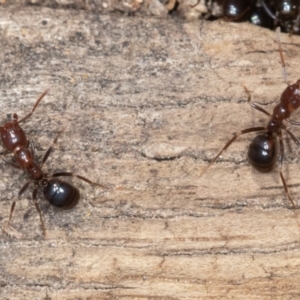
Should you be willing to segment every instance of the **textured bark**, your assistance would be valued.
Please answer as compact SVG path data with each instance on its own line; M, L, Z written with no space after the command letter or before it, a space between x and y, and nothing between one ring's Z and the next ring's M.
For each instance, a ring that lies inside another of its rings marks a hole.
M297 299L300 293L299 282L299 220L285 196L278 173L260 174L252 170L247 161L247 147L253 135L249 134L238 139L201 178L200 173L233 133L251 126L266 126L266 116L250 108L242 85L246 85L255 101L271 112L285 86L282 77L277 43L273 32L245 24L215 23L182 23L178 21L93 15L83 12L31 8L25 9L1 8L0 15L1 53L0 106L3 123L7 114L17 112L21 117L30 111L40 93L52 85L51 91L40 104L32 117L22 125L37 149L37 157L41 157L61 129L66 128L44 168L48 172L63 170L72 171L109 186L107 191L74 179L73 183L81 190L82 200L75 209L68 211L55 210L38 194L48 237L43 237L38 216L31 199L31 188L17 203L10 230L1 235L0 262L0 293L1 299L225 299ZM0 166L0 214L1 226L6 226L12 201L25 181L26 175L2 162ZM290 83L299 78L299 37L282 35L283 47ZM286 146L286 161L284 171L292 195L297 203L299 192L298 154L291 141ZM299 137L299 127L292 130Z

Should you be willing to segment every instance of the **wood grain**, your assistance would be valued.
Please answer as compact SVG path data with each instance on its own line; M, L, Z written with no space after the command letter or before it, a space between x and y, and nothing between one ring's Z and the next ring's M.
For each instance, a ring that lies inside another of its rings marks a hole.
M285 86L282 79L277 43L273 32L245 24L184 22L179 21L95 15L83 12L30 8L22 9L0 8L1 60L0 98L1 122L12 112L23 116L30 110L40 93L51 85L51 93L44 98L32 118L22 125L37 147L37 156L41 157L61 128L66 128L44 169L49 172L64 170L72 171L109 186L108 190L93 187L78 180L72 182L81 190L82 200L73 211L54 210L39 196L48 235L43 238L38 216L32 203L30 189L17 204L11 228L1 235L0 258L0 299L298 299L300 291L299 215L294 212L285 196L277 171L269 174L260 174L252 170L246 159L247 147L253 135L249 134L238 139L201 178L200 173L233 133L251 126L263 126L267 121L265 116L250 108L242 85L246 85L255 101L271 112ZM0 226L6 225L12 200L27 178L20 172L1 162L0 201ZM299 205L299 166L298 152L292 142L287 141L284 171L292 196ZM282 35L283 48L290 83L299 78L299 37ZM299 127L292 131L299 137Z

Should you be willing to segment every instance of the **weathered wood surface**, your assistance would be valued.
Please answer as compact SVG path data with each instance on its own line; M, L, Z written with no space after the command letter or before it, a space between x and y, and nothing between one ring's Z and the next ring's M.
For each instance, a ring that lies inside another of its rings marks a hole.
M11 230L1 235L0 262L0 299L7 299L294 299L298 299L300 272L299 222L285 196L277 173L259 174L251 169L246 159L247 146L253 135L238 139L219 160L201 179L199 175L207 163L235 132L241 129L266 124L266 116L250 109L242 85L247 85L254 99L270 112L284 88L274 32L248 25L223 23L185 23L161 20L92 15L82 12L70 12L31 8L22 10L0 9L1 61L0 99L1 121L5 120L6 114L16 112L21 116L29 111L40 93L52 85L52 90L23 127L37 147L37 154L41 157L61 127L66 129L45 167L47 171L70 170L110 186L108 191L92 187L77 180L72 181L81 189L82 200L74 211L56 211L41 199L40 204L48 234L46 239L42 235L38 216L30 199L30 191L17 203ZM27 178L20 172L1 162L0 201L1 226L6 225L12 200ZM290 83L299 78L299 38L281 35ZM295 202L299 197L299 158L292 142L286 149L285 173ZM296 127L292 131L299 137L300 130Z
M81 9L89 12L105 14L110 13L119 13L140 16L154 16L166 18L170 12L174 16L178 16L181 18L191 20L201 19L208 15L209 11L209 6L206 0L202 0L195 6L194 6L197 2L194 0L108 0L34 0L0 0L0 5L8 6L12 5L22 7L32 5L47 7L55 9Z

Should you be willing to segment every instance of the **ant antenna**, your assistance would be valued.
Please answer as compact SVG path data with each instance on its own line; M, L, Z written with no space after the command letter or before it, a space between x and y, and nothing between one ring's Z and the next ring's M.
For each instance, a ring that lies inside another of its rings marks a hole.
M200 0L197 0L197 3L193 5L190 5L191 8L195 8L200 2Z
M34 106L31 112L24 117L16 123L18 123L18 124L25 121L26 120L30 117L31 117L31 116L37 107L40 102L44 97L47 93L48 94L51 88L50 86L46 91L44 91L42 95L39 97Z
M286 67L283 55L281 43L280 36L281 31L279 26L276 30L276 34L279 50L281 60L282 68L282 72L283 78L285 82L289 87L290 85L287 80L287 75L286 70L285 66Z

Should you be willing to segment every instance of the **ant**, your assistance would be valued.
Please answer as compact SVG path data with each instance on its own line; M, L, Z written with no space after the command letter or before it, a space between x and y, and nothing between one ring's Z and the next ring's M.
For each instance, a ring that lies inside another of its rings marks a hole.
M204 19L214 20L221 17L226 21L239 22L249 21L252 24L271 29L275 28L279 25L285 32L289 32L291 34L300 34L300 9L299 0L206 0L205 3L209 12L204 17ZM194 5L189 6L193 8L197 6L200 2L200 0Z
M249 103L253 108L271 117L266 127L252 127L244 129L234 135L225 145L203 171L200 175L201 176L239 136L252 132L265 131L265 133L257 135L252 141L248 150L248 158L252 166L259 171L265 173L271 172L274 167L276 159L276 146L277 136L279 139L279 154L278 158L279 162L279 170L280 176L284 190L295 210L296 206L291 196L290 196L286 182L282 172L282 167L284 156L284 147L282 137L282 130L286 131L298 147L300 146L300 142L288 128L283 123L284 120L294 125L300 125L300 123L289 119L292 112L300 106L300 78L294 84L290 85L287 80L287 77L283 55L280 38L280 26L277 29L277 39L281 61L284 80L287 85L281 96L280 101L274 108L272 114L271 114L255 103ZM251 95L247 88L244 86L245 91L248 96L248 102L251 102Z
M2 145L5 151L0 154L13 154L13 158L10 160L2 158L6 163L18 169L26 171L29 179L19 191L17 197L13 202L11 206L9 218L7 225L9 227L15 207L16 202L27 189L32 182L35 185L32 193L32 198L36 209L39 215L44 235L46 237L46 232L40 209L37 202L37 194L39 189L42 189L44 197L53 206L66 210L75 207L79 201L80 197L79 191L76 187L69 183L61 180L55 177L67 176L76 177L90 184L97 185L106 188L105 186L95 183L84 177L70 172L57 172L50 175L43 172L42 167L51 153L62 131L57 135L52 144L45 153L40 163L35 160L35 148L33 142L28 140L25 133L19 124L30 118L42 99L50 91L49 87L37 100L33 108L30 113L20 120L18 118L18 114L13 114L13 119L0 127L0 137Z
M272 18L265 11L259 1L249 0L211 0L206 2L208 9L208 13L205 17L205 19L213 20L220 17L227 21L239 22L248 21L252 24L272 29ZM194 5L189 5L193 8L197 6L200 2L200 0L197 0L197 3Z
M266 13L274 20L275 24L279 24L286 32L290 32L292 34L300 34L300 27L299 29L300 22L300 5L298 0L281 0L269 1L261 0L261 4Z
M244 17L246 13L253 5L253 0L242 0L244 1L236 0L214 0L216 1L211 0L206 3L208 6L210 11L209 16L212 14L213 6L215 5L219 8L218 13L218 17L222 16L223 17L227 20L242 20L242 17ZM197 4L191 5L189 6L193 8L195 7L199 4L201 0L197 0Z

